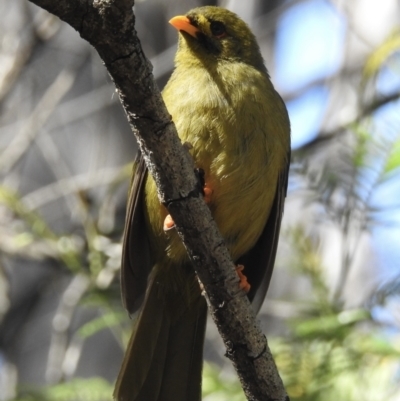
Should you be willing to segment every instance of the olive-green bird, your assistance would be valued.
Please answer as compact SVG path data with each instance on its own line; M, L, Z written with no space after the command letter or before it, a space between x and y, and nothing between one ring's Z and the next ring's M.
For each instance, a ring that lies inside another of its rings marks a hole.
M234 261L242 265L250 287L248 295L257 311L265 296L273 269L287 185L290 154L290 125L285 105L271 83L256 40L248 26L235 14L222 8L207 6L191 10L187 15L173 18L170 23L179 30L179 42L175 62L175 69L163 92L163 98L175 124L182 142L189 142L196 166L204 170L207 202ZM140 154L136 161L129 200L124 241L122 265L122 289L124 304L130 314L141 308L140 313L119 374L114 395L117 401L197 401L201 399L201 384L202 358L207 309L198 282L185 250L174 229L164 230L172 225L166 210L159 202L154 181L148 174Z

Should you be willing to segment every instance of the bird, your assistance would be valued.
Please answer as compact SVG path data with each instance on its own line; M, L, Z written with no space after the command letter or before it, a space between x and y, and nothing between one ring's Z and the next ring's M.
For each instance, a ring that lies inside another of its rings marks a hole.
M162 93L163 99L175 125L182 143L188 143L196 168L201 169L204 177L204 192L207 204L242 279L247 282L246 291L254 309L258 311L267 292L274 264L285 199L287 192L290 157L290 122L285 104L272 83L255 36L245 22L233 12L216 6L205 6L190 10L187 14L174 17L169 22L178 32L178 45L173 72ZM140 151L135 161L128 202L123 244L121 271L121 285L123 304L130 314L138 314L115 386L114 399L120 401L201 401L201 381L207 309L197 277L166 208L159 201L155 182L148 172Z

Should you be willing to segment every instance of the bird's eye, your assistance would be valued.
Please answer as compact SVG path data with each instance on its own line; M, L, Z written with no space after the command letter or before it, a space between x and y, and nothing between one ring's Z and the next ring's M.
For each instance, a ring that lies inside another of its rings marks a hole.
M224 37L226 34L226 30L225 26L222 22L218 21L212 21L210 25L211 32L215 37L220 38Z

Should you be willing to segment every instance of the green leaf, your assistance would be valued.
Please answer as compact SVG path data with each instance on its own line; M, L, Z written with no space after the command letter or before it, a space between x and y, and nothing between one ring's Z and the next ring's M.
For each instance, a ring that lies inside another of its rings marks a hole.
M113 386L114 385L101 378L95 377L94 378L84 379L74 379L70 381L52 386L47 387L39 390L20 387L20 394L14 401L112 401Z
M116 326L120 326L121 322L126 319L126 314L123 312L118 313L110 312L92 320L80 327L78 331L79 335L83 338L87 338L91 336L104 329Z
M339 339L348 334L349 331L352 325L359 322L370 319L370 313L363 309L356 309L354 310L344 311L338 314L336 314L303 320L294 324L294 332L296 336L305 338L306 337L314 338L319 337L335 339Z
M400 167L400 137L393 145L392 149L387 160L386 161L384 169L384 174L389 174Z
M396 51L400 49L400 31L398 29L392 34L371 54L367 60L364 68L363 75L364 79L368 79L377 73L386 60Z

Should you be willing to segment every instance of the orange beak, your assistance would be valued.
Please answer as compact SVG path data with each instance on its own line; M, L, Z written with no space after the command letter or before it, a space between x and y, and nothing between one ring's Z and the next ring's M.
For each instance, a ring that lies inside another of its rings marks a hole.
M174 26L177 30L186 32L187 33L196 38L196 32L197 34L200 30L193 25L192 25L189 19L185 16L177 16L172 18L169 22L172 26Z

